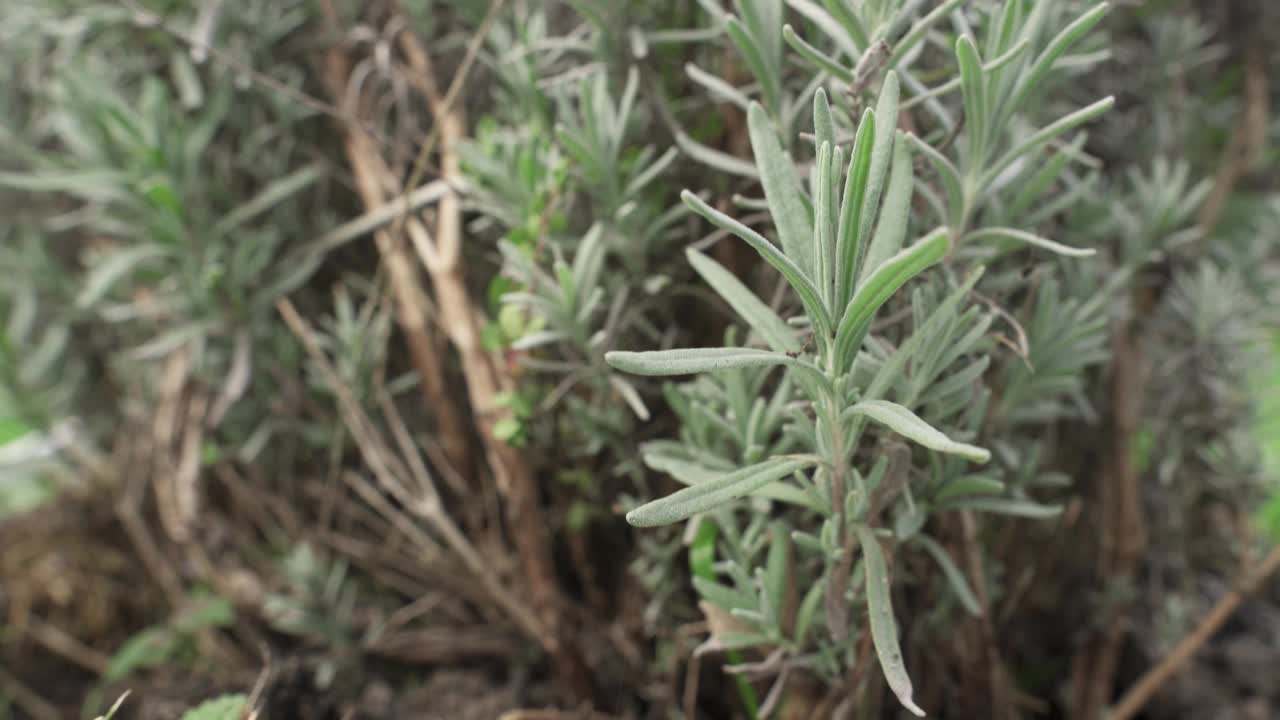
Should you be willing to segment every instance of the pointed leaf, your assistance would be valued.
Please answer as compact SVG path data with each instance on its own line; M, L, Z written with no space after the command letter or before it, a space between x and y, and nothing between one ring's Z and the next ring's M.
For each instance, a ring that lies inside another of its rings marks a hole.
M791 328L767 305L762 301L735 276L718 262L690 247L686 252L689 261L696 271L737 313L756 332L762 337L772 350L779 352L797 352L800 348L800 344Z
M625 519L633 525L643 527L663 525L681 521L701 512L706 512L726 503L745 496L766 485L812 465L812 459L774 458L763 462L681 490L673 494L649 503L628 513Z
M948 231L944 228L938 228L921 240L910 247L899 252L883 263L865 282L850 301L841 319L836 338L835 359L839 368L848 368L862 342L876 312L903 284L943 257L948 247Z
M809 276L775 246L758 233L731 217L713 208L692 192L685 190L681 196L686 205L716 225L730 231L751 245L762 257L779 271L797 293L818 334L824 337L829 335L832 326L830 316L818 290Z
M967 235L967 240L976 240L988 238L1006 238L1038 247L1069 257L1088 257L1096 254L1096 250L1092 248L1080 248L1061 244L1038 235L1015 228L1001 227L987 227L973 231Z
M906 671L899 643L897 627L892 608L889 577L879 540L870 528L860 524L856 528L864 559L868 615L872 638L883 673L889 686L903 706L917 716L924 717L926 713L914 703L912 683Z
M917 416L904 406L885 400L870 400L857 403L851 408L855 414L862 414L888 427L899 434L927 448L946 453L955 454L978 463L984 463L990 460L990 453L986 449L952 440Z
M901 250L906 235L914 184L914 175L909 144L900 132L895 140L891 174L876 228L857 284L861 284L892 256Z
M867 188L867 180L871 165L875 131L875 116L873 111L867 110L863 115L856 134L845 184L837 231L836 278L833 308L842 308L853 294L857 268L863 251L858 244L858 230L861 224L860 215Z
M969 497L955 500L939 505L939 509L970 509L983 512L1035 519L1045 519L1055 517L1062 512L1063 507L1045 505L1031 501L1012 498L984 497Z
M862 260L868 250L870 232L881 203L881 195L890 166L895 142L900 89L897 73L890 71L884 79L875 111L875 131L864 199L858 227L859 264L854 273L860 273Z
M976 616L982 616L982 607L963 573L955 564L945 549L927 535L921 534L916 537L916 542L922 545L937 563L950 584L960 603L972 614Z
M749 133L761 179L784 253L808 276L812 278L814 265L813 248L813 227L804 203L801 183L793 161L784 151L774 127L763 107L753 102L748 112Z

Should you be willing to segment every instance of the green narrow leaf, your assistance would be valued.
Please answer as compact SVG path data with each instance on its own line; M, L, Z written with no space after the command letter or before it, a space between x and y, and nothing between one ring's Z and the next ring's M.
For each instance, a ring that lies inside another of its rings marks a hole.
M681 195L683 201L693 210L716 225L733 233L753 247L765 260L782 274L797 293L814 325L815 332L821 339L829 336L832 326L830 315L811 279L788 257L761 235L733 218L713 208L692 192L685 190Z
M985 189L1010 165L1020 157L1036 149L1053 138L1106 112L1114 105L1114 96L1108 96L1086 107L1069 114L1034 133L1028 138L1008 152L984 173L979 184L979 189Z
M796 369L811 381L825 386L826 378L817 367L806 361L785 354L750 348L717 347L713 348L691 348L641 352L612 351L605 354L606 362L617 369L637 375L654 376L680 375L741 368L783 365Z
M686 252L687 258L695 270L775 352L796 352L801 348L793 330L767 305L762 301L734 275L715 260L690 247Z
M848 367L862 342L876 312L903 284L943 257L947 250L949 234L945 228L938 228L917 243L897 253L882 264L867 280L849 302L841 319L836 336L835 359L839 368Z
M969 497L955 500L939 505L939 509L970 509L982 512L1035 519L1045 519L1055 517L1061 513L1063 508L1059 506L1049 506L1031 501L1012 498L984 497Z
M1029 94L1043 87L1044 81L1057 59L1079 39L1101 20L1111 8L1109 2L1101 2L1070 24L1054 37L1024 75L1011 107L1018 108Z
M895 143L900 90L897 73L890 71L884 79L875 111L875 131L865 193L858 228L858 262L854 270L854 277L860 274L868 247L871 230L881 203L881 195L889 169Z
M890 688L903 706L917 716L924 717L926 713L914 703L912 683L905 668L899 643L897 626L892 607L889 577L879 540L868 526L858 524L857 532L864 558L867 605L872 638L883 673Z
M835 220L832 196L833 186L831 169L833 161L832 152L833 148L831 142L823 141L818 152L816 170L816 186L813 191L815 208L814 217L817 228L814 239L815 243L816 264L814 276L824 303L831 305L834 279L833 266L835 255Z
M1010 239L1054 252L1061 255L1072 257L1088 257L1096 254L1096 250L1092 248L1080 248L1064 245L1035 234L1015 228L1003 227L986 227L971 232L967 235L966 240L977 240L991 238L1001 238Z
M843 308L853 293L858 264L861 252L858 246L858 232L861 222L860 217L867 188L873 150L875 130L875 113L869 109L864 113L856 134L845 184L836 239L837 244L835 276L836 282L833 308Z
M646 466L658 472L666 473L679 482L690 486L716 479L724 475L726 470L716 470L697 463L656 452L643 453L642 459ZM802 489L782 482L769 483L755 491L752 495L811 509L817 512L821 509L813 497Z
M676 136L676 143L684 153L697 161L723 172L753 179L758 179L759 175L755 165L732 155L698 142L683 132L679 132Z
M892 168L880 215L858 282L862 283L892 256L901 250L906 235L914 186L914 171L911 159L910 146L901 133L898 133L894 145Z
M971 38L963 34L957 41L955 51L959 67L965 120L970 145L968 149L969 161L974 167L981 167L984 161L988 138L987 120L989 111L981 59Z
M726 23L726 31L733 43L737 46L748 66L759 83L767 106L775 112L781 110L781 90L775 68L771 65L753 35L738 18L730 16Z
M720 77L703 70L693 63L686 63L685 68L686 73L690 78L711 92L713 96L717 96L738 106L744 110L748 108L750 100L744 93L731 85Z
M825 53L798 36L790 24L783 26L783 36L786 42L798 53L808 60L820 70L827 73L840 82L848 84L853 82L854 78L852 71L845 67L835 58Z
M795 165L783 149L775 129L763 107L754 102L747 113L750 138L761 180L777 230L783 251L800 269L806 276L812 278L814 266L813 247L813 228L803 200L803 191Z
M153 244L145 244L113 252L104 259L96 260L84 283L83 287L75 300L75 307L82 310L91 307L103 298L117 283L140 267L167 254L165 249Z
M936 502L973 496L996 495L1003 494L1006 488L1004 482L982 475L965 475L948 482L933 496Z
M990 459L990 453L986 449L952 440L920 418L904 406L885 400L870 400L856 403L851 409L854 414L862 414L888 427L897 433L925 447L940 452L957 455L978 463L987 463Z
M681 521L701 512L706 512L726 503L745 496L766 485L812 465L814 461L807 459L773 458L763 462L681 490L640 507L628 513L625 519L634 526L644 527L663 525Z
M916 536L915 541L922 545L939 566L960 603L972 614L976 616L982 616L982 607L964 575L944 549L928 535L921 534Z
M814 106L813 110L814 120L815 147L820 148L824 142L836 147L834 121L826 92L823 88L818 88L814 95Z
M248 201L228 213L215 225L214 229L217 234L228 233L262 213L271 209L293 195L303 190L323 177L323 171L319 165L306 166L272 182L260 192Z
M939 176L946 194L950 216L947 221L955 227L960 221L966 200L966 195L963 189L963 184L959 171L951 161L923 140L909 132L905 135L923 154L934 167Z

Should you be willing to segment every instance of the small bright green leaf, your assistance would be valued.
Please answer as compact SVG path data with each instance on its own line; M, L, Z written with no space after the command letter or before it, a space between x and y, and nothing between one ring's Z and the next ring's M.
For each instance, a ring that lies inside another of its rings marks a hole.
M690 486L720 478L725 474L725 470L716 470L697 463L684 460L657 452L645 452L642 457L645 464L655 471L666 473L682 484ZM752 493L752 495L819 511L820 507L813 497L802 489L783 482L775 482L763 486Z
M873 641L882 670L890 688L903 706L917 716L924 717L926 713L914 703L912 683L905 668L899 643L897 626L892 607L889 576L879 539L869 527L860 524L856 528L864 559L868 616Z
M940 452L955 454L978 463L984 463L990 461L990 453L986 449L952 440L901 405L885 400L870 400L855 404L851 409L857 414L862 414L888 427L899 434L927 448Z
M1067 131L1093 119L1112 108L1114 104L1114 96L1108 96L1088 106L1067 115L1034 133L1010 150L985 172L979 183L979 189L985 189L1010 165L1020 157L1036 149L1053 138Z
M778 457L726 474L718 478L685 488L665 497L655 500L628 513L626 519L633 525L643 527L663 525L681 521L701 512L706 512L733 500L743 497L768 484L814 464L813 460Z

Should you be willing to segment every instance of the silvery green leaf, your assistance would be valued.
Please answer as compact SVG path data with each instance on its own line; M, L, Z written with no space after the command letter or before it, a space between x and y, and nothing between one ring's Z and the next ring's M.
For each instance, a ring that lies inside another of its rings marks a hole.
M906 235L914 183L914 172L911 160L910 146L902 134L898 133L894 146L892 168L878 223L870 244L858 281L860 285L890 257L900 251Z
M966 240L977 240L991 238L1001 238L1010 239L1054 252L1061 255L1072 257L1088 257L1096 254L1096 250L1092 248L1079 248L1065 245L1026 231L1015 228L1003 227L985 227L971 232L966 236Z
M813 278L814 261L813 244L813 227L810 216L804 205L802 186L794 163L784 150L773 125L764 109L757 103L753 103L748 110L748 127L752 146L760 176L775 224L783 251L807 277Z
M1114 96L1108 96L1092 104L1069 114L1034 133L1010 150L993 165L985 171L979 184L979 188L986 188L1006 168L1021 156L1034 150L1058 135L1091 120L1109 110L1114 104Z
M772 619L774 623L780 626L782 622L782 613L791 559L789 534L784 523L777 521L771 523L769 534L770 540L763 576L763 589L775 616Z
M825 141L835 147L835 130L834 121L827 95L824 89L820 88L815 92L813 113L814 121L815 147L820 148Z
M881 203L881 195L889 168L895 142L900 88L897 74L891 70L886 75L881 88L875 111L875 131L867 177L867 183L858 226L859 266L854 269L855 275L860 272L862 259L868 250L871 229Z
M683 132L677 132L675 140L681 150L694 159L720 171L753 179L757 179L759 175L755 165L729 154L698 142Z
M982 609L980 604L963 573L955 564L947 552L937 542L927 535L922 534L915 537L915 542L920 543L934 559L942 570L958 600L970 613L976 616L982 616Z
M659 452L645 452L642 457L645 465L656 471L665 473L683 484L692 486L722 477L727 470L710 468L704 465ZM752 495L819 511L820 507L813 497L800 488L783 482L776 482L765 485L752 493Z
M82 288L75 301L76 308L82 310L90 307L105 297L115 284L140 267L165 256L167 252L164 248L153 244L146 244L113 252L101 259L95 259Z
M854 79L852 71L841 64L839 60L825 53L798 36L790 24L783 26L783 37L789 45L818 68L842 83L852 83Z
M924 717L926 713L914 703L912 683L905 668L899 643L898 631L892 608L889 576L879 539L869 527L859 524L857 532L864 559L867 606L872 638L883 673L890 688L903 706L917 716Z
M633 525L644 527L675 523L702 512L706 512L726 503L745 496L766 485L814 464L814 459L773 458L763 462L681 490L640 507L627 513L627 521Z
M215 233L224 234L231 231L260 214L269 210L324 177L324 173L320 165L308 165L270 183L261 191L248 201L232 210L221 218L214 228Z
M572 272L573 283L579 294L577 301L580 305L585 303L590 293L599 288L599 280L605 257L602 226L598 223L591 226L579 245L573 259Z
M833 163L833 149L831 141L823 141L820 146L815 167L814 198L814 218L817 229L814 235L816 264L814 276L824 303L830 305L834 281L835 245L835 211L833 205L833 190L836 185L831 171Z
M960 220L960 216L966 201L966 195L963 182L959 171L952 162L926 142L909 132L905 135L930 162L938 174L947 197L948 208L950 215L948 221L956 226Z
M612 351L605 354L606 362L617 369L639 375L656 376L680 375L731 369L785 365L796 369L821 381L826 379L817 368L810 363L784 354L751 348L717 347L713 348L692 348L642 352Z
M922 18L912 23L910 31L894 44L893 51L887 63L888 67L894 67L899 59L912 50L920 41L924 39L933 24L946 17L966 0L947 0L935 8Z
M931 426L908 409L899 404L884 400L870 400L856 403L851 410L856 414L862 414L888 427L897 433L925 447L944 453L955 454L978 463L984 463L990 460L990 452L983 448L954 441L941 432Z
M731 85L718 76L714 75L703 70L693 63L686 63L685 72L690 78L708 90L715 96L728 101L746 110L750 103L750 99L741 91Z
M865 282L849 302L840 321L836 336L835 359L839 368L848 368L870 325L872 319L881 306L906 282L943 257L948 248L948 231L944 228L938 228L910 247L899 252L882 264Z
M649 419L650 414L638 392L632 384L626 380L615 375L611 375L609 379L611 385L616 389L638 418L643 421Z
M770 109L776 111L780 109L782 96L776 71L754 34L736 17L730 15L725 26L728 35L741 54L759 84L766 103Z
M524 351L533 349L557 342L569 339L569 335L564 331L540 331L527 334L514 341L511 346L513 350Z
M629 197L634 196L655 179L660 176L679 155L677 148L672 147L640 173L635 176L627 185L624 194Z
M761 256L781 273L799 296L814 326L815 332L821 337L827 337L832 327L830 316L818 290L809 276L800 269L797 264L761 235L738 221L713 208L695 194L685 189L681 195L684 202L695 211L713 223L733 233L751 245Z
M1066 27L1053 38L1023 77L1017 94L1010 107L1020 107L1027 95L1041 88L1046 77L1053 67L1056 60L1072 45L1102 19L1111 6L1108 2L1101 2Z
M1062 512L1063 507L1045 505L1031 501L1011 498L987 497L970 497L958 499L939 505L939 509L970 509L983 512L1035 519L1045 519L1055 517Z
M815 618L821 602L824 596L825 584L825 579L819 578L810 588L801 602L796 617L794 636L794 641L798 643L804 643ZM816 538L812 540L816 543Z
M970 144L967 150L970 163L979 164L983 162L988 140L987 124L989 110L982 63L972 39L962 34L957 40L955 51L959 68L967 134L970 139Z
M861 223L860 214L863 207L872 158L876 121L874 112L868 109L863 115L857 130L844 189L837 231L837 243L833 308L842 308L853 294L858 264L864 251L858 244L858 229Z
M703 279L746 321L748 325L764 339L771 349L778 352L794 352L800 350L800 344L794 333L778 315L743 284L738 278L716 261L690 247L686 252L689 262Z

